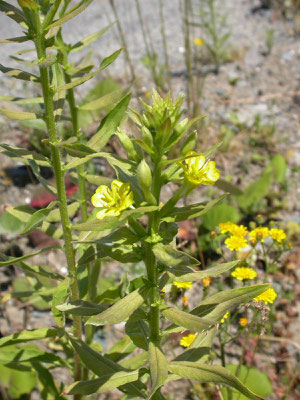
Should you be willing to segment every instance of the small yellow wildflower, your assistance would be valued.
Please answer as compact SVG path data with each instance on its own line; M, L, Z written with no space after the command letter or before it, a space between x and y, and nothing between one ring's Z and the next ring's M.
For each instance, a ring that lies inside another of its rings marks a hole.
M211 283L211 281L212 279L208 277L209 278L203 278L202 281L204 287L209 287Z
M200 38L195 38L193 41L195 45L200 46L202 46L204 43L202 39Z
M245 327L248 323L248 319L249 318L243 317L239 319L239 324L241 327Z
M203 153L198 155L195 151L191 151L186 154L186 156L195 156L185 159L185 164L181 163L179 164L182 166L186 180L190 183L197 186L201 184L206 185L211 185L215 183L219 179L220 175L220 171L217 169L214 161L207 161Z
M224 223L219 223L219 226L222 234L224 234L232 231L230 230L235 226L236 226L235 224L229 221Z
M267 290L256 297L253 299L258 302L261 301L262 301L267 305L268 303L273 304L274 300L276 299L277 295L276 291L272 288L267 289Z
M228 249L229 247L230 251L234 251L235 250L240 251L240 250L248 245L247 240L243 237L233 235L231 236L225 240L225 243Z
M257 273L253 268L247 267L238 267L230 274L234 277L239 280L253 279L257 277Z
M228 221L229 222L221 223L219 225L220 229L222 234L230 232L228 233L230 233L235 236L245 237L248 232L248 228L243 225L238 225Z
M111 189L105 185L100 185L91 199L93 206L99 208L103 208L96 215L97 219L102 219L108 216L119 216L122 211L132 206L133 202L133 193L130 189L130 183L124 183L119 180L114 180L111 184Z
M228 320L229 314L230 316L230 311L227 311L224 315L222 319L221 318L221 323L224 323L227 318Z
M180 345L184 347L189 347L192 343L194 340L196 336L195 334L190 334L188 335L183 337L180 341Z
M270 230L270 234L273 239L279 243L286 239L286 233L281 229L273 228Z
M270 235L269 229L266 227L257 227L249 232L250 241L255 244L258 241L264 242L265 238Z
M232 227L230 233L235 236L245 237L248 232L248 228L243 225L236 225Z
M192 288L192 282L180 282L174 281L173 283L176 288L179 289L187 289Z
M183 296L182 299L183 304L186 308L188 305L188 300L187 296Z

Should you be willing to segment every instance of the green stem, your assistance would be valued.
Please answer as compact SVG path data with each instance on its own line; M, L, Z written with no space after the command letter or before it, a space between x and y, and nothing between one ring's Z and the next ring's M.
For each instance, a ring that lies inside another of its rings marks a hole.
M58 140L55 121L53 99L53 92L50 86L49 76L47 67L39 66L40 76L45 108L45 119L50 140L50 147L53 167L55 175L60 214L63 231L63 235L65 246L65 251L69 273L69 275L72 279L71 289L72 293L72 300L79 300L79 293L75 257L73 246L71 225L67 208L67 202L64 178L64 174L62 168L62 164L59 149L57 146ZM38 58L42 59L46 58L46 51L45 42L40 20L38 13L35 13L35 27L36 31L35 44ZM81 338L82 334L81 321L81 316L74 316L74 329L76 338ZM75 363L74 380L81 380L81 367L78 355L76 353L75 358Z

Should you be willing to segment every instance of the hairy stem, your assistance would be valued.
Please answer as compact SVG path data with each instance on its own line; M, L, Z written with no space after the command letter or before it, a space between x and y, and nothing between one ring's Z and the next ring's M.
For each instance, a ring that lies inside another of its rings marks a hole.
M40 78L45 108L45 119L49 136L50 142L51 157L55 175L60 214L63 231L63 235L65 246L65 251L69 274L72 279L71 289L72 293L72 300L79 300L79 293L75 257L75 253L73 247L71 225L67 208L67 202L64 178L64 174L59 149L57 146L58 140L54 112L53 95L53 91L50 85L49 74L48 68L44 66L39 66ZM40 20L38 13L35 13L35 44L38 58L42 59L46 58L46 49L44 36ZM77 338L81 338L82 334L81 321L81 316L74 316L74 333ZM78 355L75 355L75 363L74 380L81 380L81 365Z

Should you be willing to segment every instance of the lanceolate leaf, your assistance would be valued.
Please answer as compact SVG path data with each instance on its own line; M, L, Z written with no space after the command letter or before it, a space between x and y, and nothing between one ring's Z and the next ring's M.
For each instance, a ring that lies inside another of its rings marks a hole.
M227 197L227 194L223 194L223 195L205 204L201 203L199 203L184 207L176 208L167 216L165 216L162 218L164 221L171 222L178 222L198 217L204 214L208 211L215 205L217 204L225 198Z
M216 266L209 268L205 270L185 273L183 272L179 272L178 270L170 268L168 270L169 275L173 275L174 279L175 280L179 282L191 282L205 278L210 277L216 277L238 265L240 262L240 260L234 260L234 261L227 263L220 264Z
M0 109L0 114L2 114L11 119L18 120L31 120L40 118L42 117L37 115L37 114L30 112L25 112L21 111L4 109Z
M208 330L212 327L214 323L212 320L198 317L189 313L170 307L162 311L162 314L169 320L178 326L198 332L203 332L204 330Z
M233 374L229 371L221 366L215 365L207 365L189 362L171 362L168 366L168 370L173 373L187 379L194 380L204 383L212 382L218 384L225 384L236 389L243 394L249 398L253 400L258 400L262 398L251 391Z
M161 242L153 246L153 251L158 261L167 266L172 267L181 267L185 268L191 266L199 265L200 263L199 261L185 253L175 249L170 245L163 245Z
M255 297L267 290L271 286L268 284L264 284L260 285L257 285L224 291L215 294L203 300L198 307L191 311L192 314L198 316L207 318L215 322L219 322L225 313L230 309L240 304L249 302Z
M111 92L99 98L88 103L85 103L78 107L82 110L94 111L95 110L103 109L116 103L121 98L127 94L130 88L131 87L128 87L124 89L118 89Z
M11 363L16 361L20 362L24 362L34 360L43 362L48 363L54 363L57 365L63 366L68 365L67 362L60 357L52 353L45 352L34 345L24 345L20 346L9 346L1 348L0 357L0 364L6 364Z
M21 43L31 40L26 36L22 36L20 37L14 37L0 40L0 43ZM1 7L0 5L0 9L1 11Z
M101 378L83 381L76 382L68 387L65 391L66 394L71 395L78 394L87 395L95 393L101 393L117 388L121 386L138 380L140 376L138 369L133 371L121 371L110 374L102 375Z
M43 329L30 330L26 330L19 333L15 333L11 335L4 337L0 339L0 347L9 346L14 345L20 343L24 343L30 341L38 340L53 337L59 336L62 332L60 329L56 328L41 328Z
M0 11L1 11L16 22L20 24L25 23L26 23L26 20L22 10L21 10L6 2L2 0L0 2Z
M35 152L9 145L4 143L0 143L0 145L4 150L0 151L7 155L13 157L19 157L24 158L30 160L35 160L36 163L42 166L51 166L50 161L49 159L41 154Z
M85 366L97 375L101 377L104 375L112 374L118 372L126 370L118 364L112 361L108 358L99 354L81 340L75 339L70 336L70 340L76 352ZM124 389L131 394L142 398L146 397L144 392L145 386L139 382L134 383L129 383L124 385Z
M67 299L71 292L71 280L68 276L57 286L54 292L52 300L52 310L54 318L56 322L59 327L63 328L65 324L65 320L64 316L61 311L57 308L57 305L61 304L63 302Z
M104 28L92 34L81 40L73 45L70 51L71 52L75 52L83 50L85 48L103 36L103 34L115 23L112 23L110 24Z
M168 368L166 359L164 355L159 347L150 342L149 347L149 362L150 366L151 384L152 382L150 395L147 398L147 400L150 400L155 393L157 389L163 385L166 380L168 376Z
M97 325L95 326L103 325L107 325L116 324L121 322L127 320L134 311L144 302L149 290L147 288L143 287L132 292L123 298L106 310L98 315L92 317L87 320L86 324Z
M25 271L25 273L28 272L34 275L37 275L44 276L51 279L58 280L63 280L66 278L65 277L57 273L50 272L46 271L43 267L39 266L33 266L29 265L22 261L20 261L15 263L15 266Z
M27 254L23 256L19 257L4 257L7 259L4 261L0 261L0 267L4 267L8 265L11 265L20 261L22 261L35 256L53 249L57 249L61 247L59 246L53 246L51 247L45 248L33 253Z
M39 77L30 73L17 69L10 68L6 67L1 64L0 65L0 71L5 74L11 77L18 79L35 82L39 82Z
M120 49L108 57L105 58L102 62L99 69L91 73L84 75L83 77L74 79L72 82L60 86L55 90L58 92L63 90L64 91L80 85L96 76L99 73L103 70L117 58L120 53L122 49Z
M96 158L103 158L107 160L109 164L110 164L114 167L116 166L126 170L131 169L134 164L133 163L129 161L116 156L112 156L111 154L103 152L99 152L97 153L89 154L86 156L82 158L76 159L67 164L65 167L66 170L73 168L75 168L79 165L83 164L91 159Z
M48 29L59 26L73 18L79 14L87 8L88 6L93 0L82 0L80 6L74 10L66 14L61 18L55 21L51 24L46 27L44 27Z
M86 301L81 300L78 300L74 301L69 302L71 303L67 303L61 304L56 306L57 309L63 312L69 313L75 315L87 316L96 315L102 312L107 308L103 306L93 303Z
M121 122L126 111L131 97L131 93L122 99L106 116L101 122L99 128L93 137L89 141L87 145L96 151L100 151L108 142L111 137L116 131Z
M50 212L58 203L57 201L52 201L48 206L48 207L37 211L33 214L30 217L23 230L20 234L27 234L35 229L40 225Z

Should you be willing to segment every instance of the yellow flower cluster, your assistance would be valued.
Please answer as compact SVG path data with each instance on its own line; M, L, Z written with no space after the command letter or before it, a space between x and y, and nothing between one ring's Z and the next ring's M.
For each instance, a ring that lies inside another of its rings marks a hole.
M190 151L185 155L190 158L185 158L185 164L180 162L180 164L184 171L184 175L186 180L193 185L197 186L201 184L206 185L211 185L215 183L219 179L220 175L220 171L216 167L215 162L213 161L206 160L204 154L198 154L194 151Z
M274 300L276 299L277 295L276 291L272 288L267 289L267 290L256 297L253 299L258 302L262 301L267 305L268 303L273 304Z
M242 328L243 327L247 326L248 322L248 318L244 317L243 317L239 319L239 324Z
M230 274L237 279L242 281L248 279L254 279L257 277L257 273L253 268L247 267L238 267Z
M102 219L105 217L110 217L119 216L122 211L132 206L134 201L133 198L133 193L130 189L130 183L124 183L119 180L113 180L111 184L111 188L105 185L100 185L91 199L93 206L101 209L96 216L97 219Z
M196 335L192 333L188 335L183 337L180 341L180 345L184 347L189 347L192 343L194 340L196 336Z
M204 43L202 39L200 38L195 38L193 41L195 45L200 46L202 46Z
M239 251L244 248L248 245L247 239L245 237L248 235L250 243L254 245L259 241L263 243L267 237L271 237L275 241L281 244L283 240L285 240L287 236L284 230L275 228L270 229L267 227L259 227L255 228L249 232L247 228L243 225L238 225L231 222L219 223L220 230L222 234L230 233L232 235L225 240L226 247L233 251Z
M180 282L174 281L173 283L176 288L179 289L187 289L192 288L192 282Z

